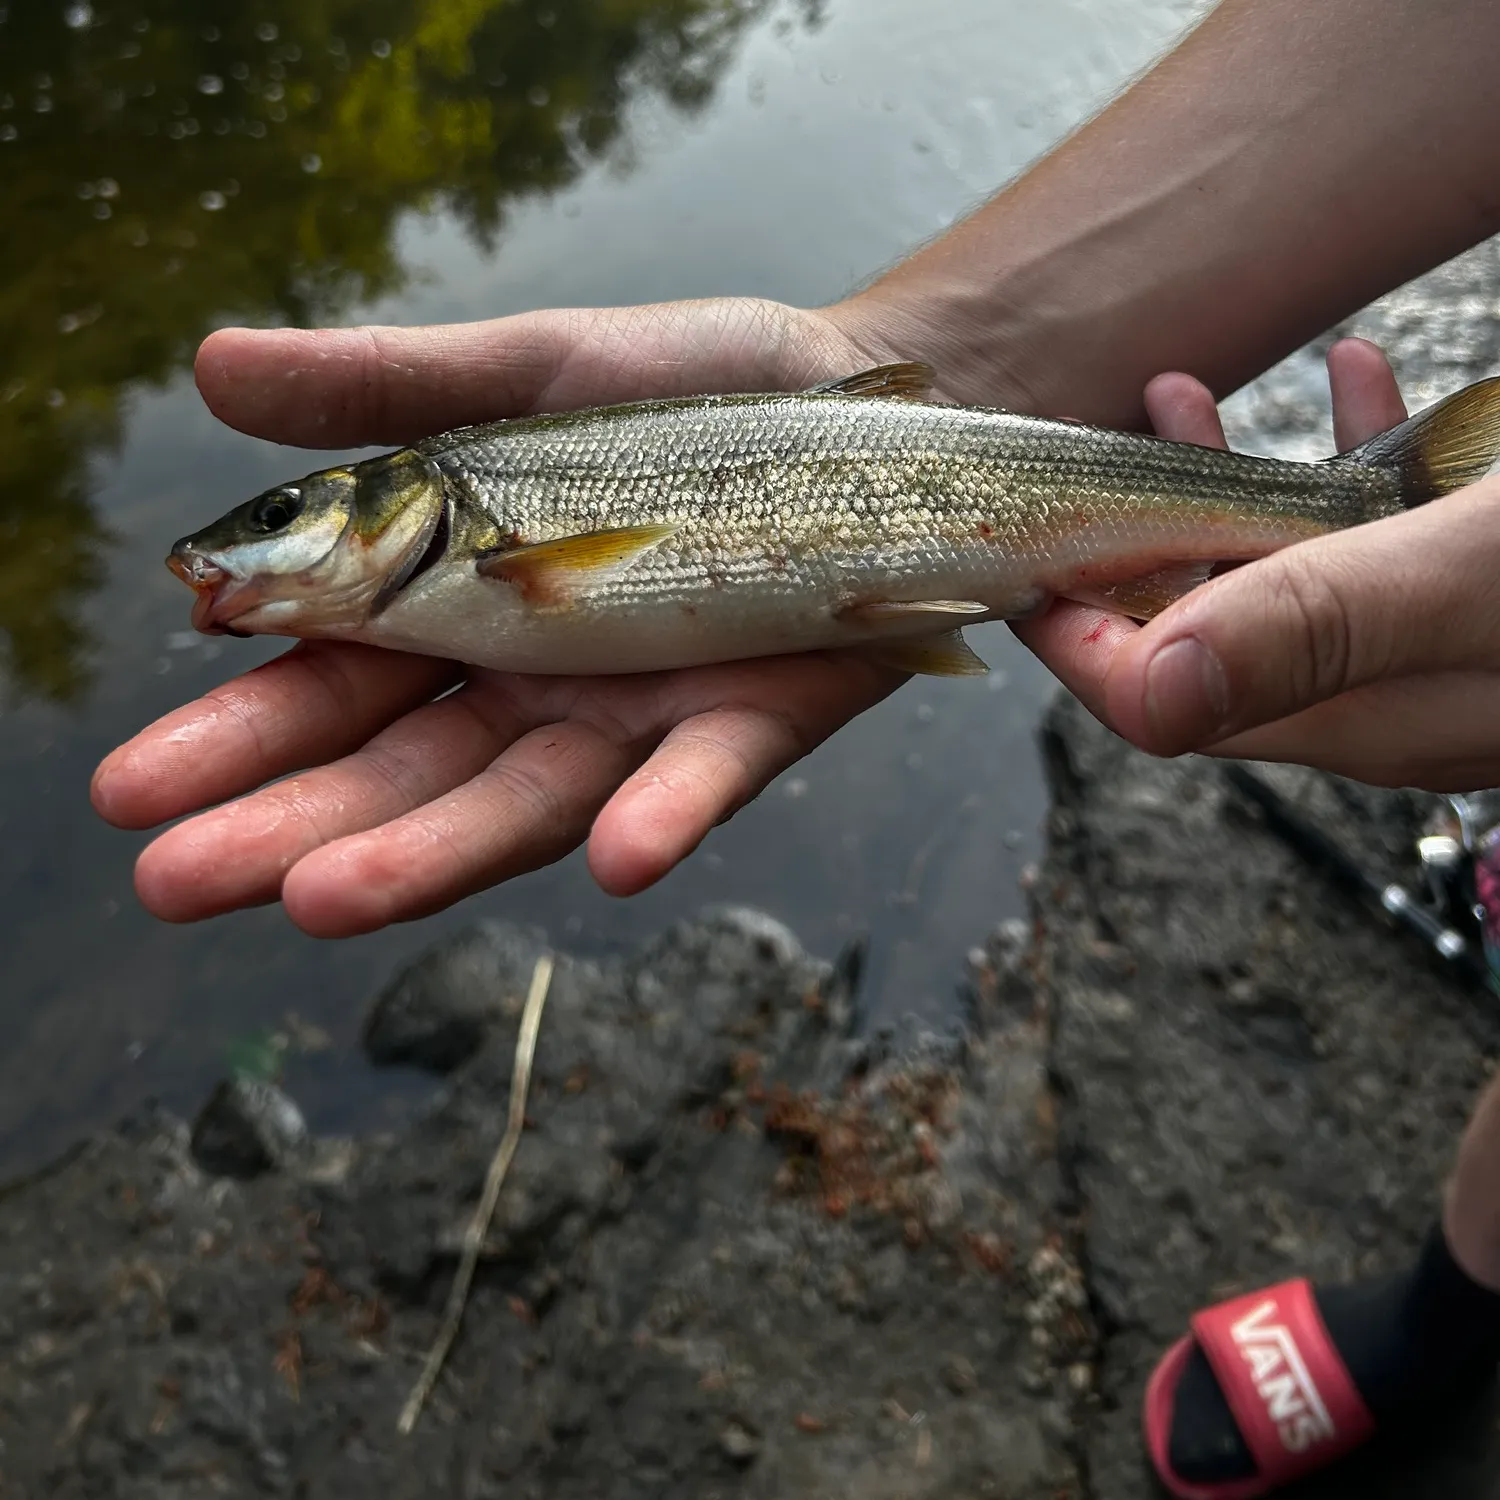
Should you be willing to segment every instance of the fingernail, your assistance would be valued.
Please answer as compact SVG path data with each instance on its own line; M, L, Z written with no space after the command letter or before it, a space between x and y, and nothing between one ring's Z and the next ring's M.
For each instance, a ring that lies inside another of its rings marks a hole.
M1227 725L1228 703L1227 683L1221 662L1201 641L1191 635L1168 644L1154 655L1146 668L1145 709L1148 722L1161 753L1178 753L1210 743Z

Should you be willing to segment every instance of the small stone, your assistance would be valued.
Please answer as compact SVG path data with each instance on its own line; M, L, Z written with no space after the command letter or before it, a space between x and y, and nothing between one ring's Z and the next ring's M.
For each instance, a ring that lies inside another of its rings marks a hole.
M407 1065L440 1074L450 1073L478 1051L490 1029L501 1022L510 1003L519 1011L538 956L546 947L545 934L496 922L483 922L420 953L381 990L365 1021L362 1040L367 1057L378 1066Z
M295 1102L275 1085L261 1080L238 1077L220 1083L194 1121L191 1138L191 1153L200 1166L212 1175L249 1178L270 1170L300 1162L308 1153L312 1144L305 1121Z
M977 1375L971 1362L962 1356L954 1356L944 1363L943 1378L948 1387L955 1395L965 1396L976 1390L978 1386Z
M758 1456L761 1446L760 1439L739 1422L730 1421L720 1433L719 1444L721 1451L733 1462L742 1466L750 1464Z

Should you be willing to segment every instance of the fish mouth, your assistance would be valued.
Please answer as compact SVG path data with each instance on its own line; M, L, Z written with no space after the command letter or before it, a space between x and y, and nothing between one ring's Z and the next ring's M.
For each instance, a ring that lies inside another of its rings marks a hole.
M246 612L243 607L230 614L228 607L245 593L248 586L245 581L236 579L222 566L185 543L178 543L166 560L167 567L196 593L190 623L201 633L211 635L225 634L244 635L231 627L230 620Z

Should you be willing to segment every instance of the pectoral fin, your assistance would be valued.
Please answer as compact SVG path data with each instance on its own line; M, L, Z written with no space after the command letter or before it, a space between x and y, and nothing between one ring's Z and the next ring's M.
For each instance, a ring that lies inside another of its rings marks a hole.
M955 628L935 635L871 644L863 649L871 659L899 670L915 674L939 676L968 676L987 675L989 666L969 647L960 630Z
M569 536L538 543L483 553L476 560L476 569L482 576L514 585L529 603L561 605L618 575L649 550L672 536L678 529L676 523L628 527Z
M1137 620L1148 621L1210 578L1214 562L1176 564L1114 583L1071 587L1062 591L1065 597L1120 613Z
M852 375L825 382L810 388L810 393L824 393L851 396L882 397L922 401L931 399L936 376L932 367L922 362L905 362L885 365L858 372Z

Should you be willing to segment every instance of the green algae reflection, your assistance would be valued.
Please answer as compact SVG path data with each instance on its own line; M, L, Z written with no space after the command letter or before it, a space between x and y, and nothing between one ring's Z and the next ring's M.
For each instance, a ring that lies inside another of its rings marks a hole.
M93 464L120 441L123 397L188 368L200 338L224 321L309 323L332 318L403 283L393 229L404 212L447 210L485 247L496 242L510 201L560 189L618 140L628 98L650 93L685 111L704 105L745 27L769 12L776 0L246 0L154 0L122 4L13 0L0 11L0 640L11 690L56 700L74 697L87 685L91 643L79 621L81 599L102 580L108 534L89 501Z

